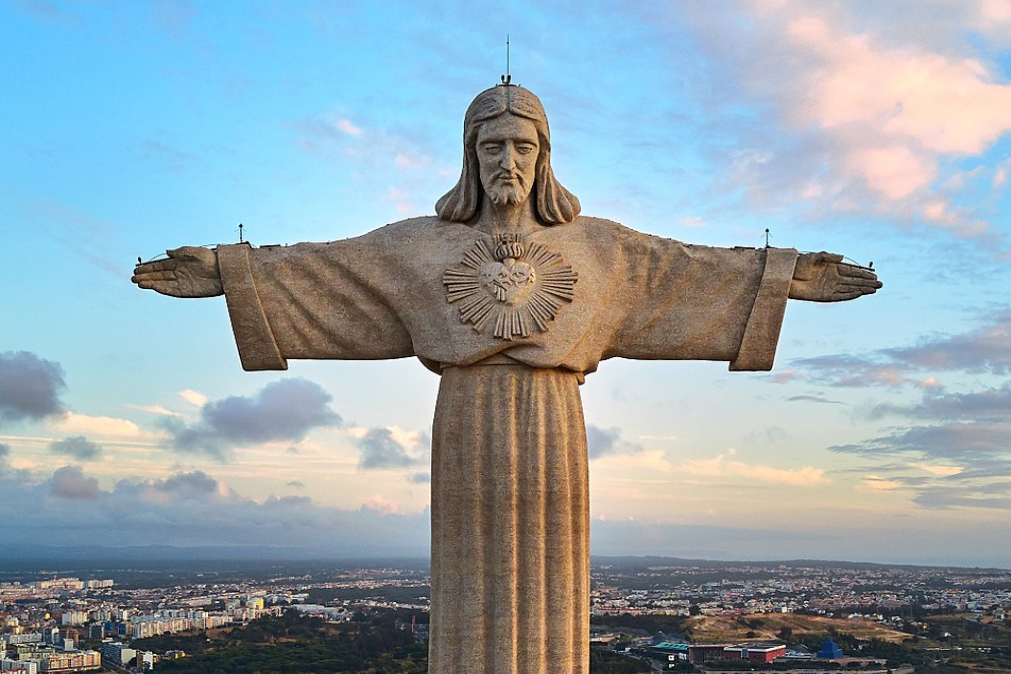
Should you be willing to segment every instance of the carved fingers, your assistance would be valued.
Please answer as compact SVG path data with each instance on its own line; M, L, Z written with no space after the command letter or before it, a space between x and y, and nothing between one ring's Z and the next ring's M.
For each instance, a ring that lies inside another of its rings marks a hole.
M882 285L874 272L870 269L842 262L843 256L822 252L801 255L798 259L789 295L793 299L822 302L846 301L876 292Z
M161 294L176 297L211 297L223 294L216 252L207 248L188 246L166 251L169 258L137 265L131 280L142 289L152 289Z

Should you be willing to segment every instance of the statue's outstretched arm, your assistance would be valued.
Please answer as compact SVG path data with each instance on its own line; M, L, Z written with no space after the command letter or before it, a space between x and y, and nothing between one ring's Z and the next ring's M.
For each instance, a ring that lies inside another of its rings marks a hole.
M793 299L821 302L843 301L874 293L883 286L873 271L867 268L842 262L844 256L825 252L801 254L797 261L788 296Z
M223 294L223 290L216 250L201 247L186 246L166 251L168 259L145 263L137 265L131 280L142 289L152 289L159 293L175 297L193 298L218 296Z

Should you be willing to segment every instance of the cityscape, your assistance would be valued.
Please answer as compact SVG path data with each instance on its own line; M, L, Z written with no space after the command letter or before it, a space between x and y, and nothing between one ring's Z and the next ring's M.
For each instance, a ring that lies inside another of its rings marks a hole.
M943 568L809 561L751 563L632 557L593 559L590 634L593 672L680 671L739 671L741 667L813 671L974 672L1011 671L1011 570ZM377 560L369 562L189 562L91 566L69 575L66 562L49 570L5 569L0 574L1 672L150 671L215 671L208 658L243 659L251 634L285 625L286 634L345 633L351 629L395 642L389 653L377 652L400 668L331 669L350 672L423 671L430 594L427 563L420 560ZM235 669L232 663L219 671L272 671L260 650L260 669ZM291 671L317 671L304 663Z

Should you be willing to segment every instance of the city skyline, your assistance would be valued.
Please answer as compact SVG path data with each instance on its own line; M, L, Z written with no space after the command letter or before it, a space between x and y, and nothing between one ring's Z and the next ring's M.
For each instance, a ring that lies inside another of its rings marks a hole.
M177 301L139 291L128 282L134 262L181 245L232 243L241 236L257 245L347 238L407 217L429 214L459 174L463 110L505 71L505 33L511 36L511 76L542 98L551 124L553 169L590 214L642 231L709 246L778 246L837 252L876 268L885 287L876 295L834 307L790 302L773 372L731 374L722 363L604 361L582 388L591 458L591 552L737 560L810 559L1011 567L1005 539L1011 520L1011 285L1007 181L1011 160L1011 11L1004 2L897 2L882 6L783 0L710 6L684 3L592 3L579 12L565 6L378 3L250 3L241 15L214 4L176 0L127 5L13 0L0 5L6 104L0 110L0 196L9 255L0 275L5 290L0 328L0 487L16 527L6 529L12 545L280 546L318 555L425 554L428 542L428 442L438 378L416 362L292 362L287 372L245 373L240 368L223 299Z

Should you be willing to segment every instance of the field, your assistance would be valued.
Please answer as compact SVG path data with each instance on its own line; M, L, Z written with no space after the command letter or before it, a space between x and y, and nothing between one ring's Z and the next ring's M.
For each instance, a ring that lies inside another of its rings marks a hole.
M724 616L701 616L689 619L686 624L694 642L716 642L754 640L782 640L781 633L785 627L794 638L804 634L824 635L833 631L849 634L861 640L879 639L899 644L910 635L867 620L832 619L823 617L791 614L755 614L736 618Z

